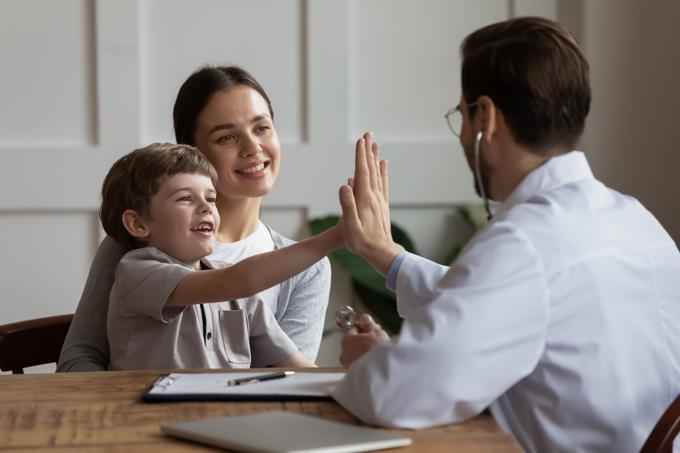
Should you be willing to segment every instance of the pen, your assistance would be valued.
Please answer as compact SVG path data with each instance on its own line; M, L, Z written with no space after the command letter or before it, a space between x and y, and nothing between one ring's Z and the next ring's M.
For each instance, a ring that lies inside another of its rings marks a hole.
M243 378L233 379L229 380L227 384L229 386L249 384L265 381L284 378L294 375L296 373L293 371L284 371L268 374Z

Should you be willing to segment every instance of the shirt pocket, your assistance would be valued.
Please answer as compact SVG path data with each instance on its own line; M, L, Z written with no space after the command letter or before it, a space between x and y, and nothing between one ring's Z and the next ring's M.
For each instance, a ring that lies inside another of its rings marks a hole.
M234 310L222 310L219 312L220 324L219 328L221 329L224 350L230 363L242 365L249 365L251 361L251 356L249 340L249 332L247 319L247 313L242 309Z

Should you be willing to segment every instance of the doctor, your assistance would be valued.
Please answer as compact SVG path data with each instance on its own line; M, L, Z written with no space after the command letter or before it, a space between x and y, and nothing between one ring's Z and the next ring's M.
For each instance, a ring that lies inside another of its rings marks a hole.
M404 321L400 336L391 339L367 316L344 337L341 362L350 369L333 395L339 403L365 422L392 427L420 428L463 421L489 407L499 424L528 451L637 451L666 407L680 391L680 255L675 244L655 218L637 200L608 188L593 176L584 153L573 150L583 130L590 103L588 66L573 36L560 24L541 18L519 18L484 27L468 36L462 44L462 95L458 105L447 113L447 120L460 141L480 195L501 203L487 227L476 235L449 268L404 251L390 237L386 162L378 162L377 145L369 133L357 142L354 182L339 189L344 218L343 231L348 247L371 263L387 280L387 286L396 292L398 310Z

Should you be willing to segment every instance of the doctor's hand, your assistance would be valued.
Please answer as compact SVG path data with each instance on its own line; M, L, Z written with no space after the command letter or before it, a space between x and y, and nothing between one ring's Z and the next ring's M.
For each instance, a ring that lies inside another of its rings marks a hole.
M389 340L387 333L374 321L370 315L362 314L357 321L357 325L348 330L341 342L342 351L339 359L341 364L347 368L357 359L367 352L371 348L375 345Z
M361 256L375 268L379 273L385 276L393 259L404 249L392 240L389 207L389 193L387 161L379 161L378 154L379 148L378 143L373 142L373 135L368 132L356 142L354 178L340 188L339 196L343 214L340 224L346 245L350 251Z

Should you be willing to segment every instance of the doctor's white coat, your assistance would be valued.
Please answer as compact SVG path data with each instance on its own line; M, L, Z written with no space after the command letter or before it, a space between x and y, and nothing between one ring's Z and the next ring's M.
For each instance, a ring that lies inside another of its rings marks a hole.
M510 432L526 451L637 451L668 404L680 393L680 252L658 221L638 201L608 188L594 178L583 153L574 151L554 158L529 174L506 200L488 226L476 236L449 268L407 253L395 274L398 311L405 320L399 337L375 347L351 366L344 381L334 390L335 400L367 423L396 427L420 428L466 420L489 406L501 427Z

